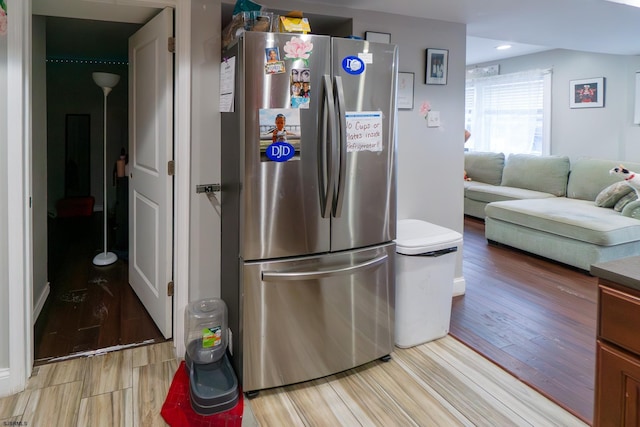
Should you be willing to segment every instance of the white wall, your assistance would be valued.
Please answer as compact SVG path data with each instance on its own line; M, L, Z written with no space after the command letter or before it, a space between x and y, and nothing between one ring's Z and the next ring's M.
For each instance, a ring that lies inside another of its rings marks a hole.
M8 217L7 168L8 161L7 154L8 136L7 132L8 84L7 68L8 64L8 54L7 35L0 35L0 371L9 366L9 341L8 327L10 323L8 317L9 309L8 286L8 255L7 238Z
M633 98L635 91L635 72L640 69L640 56L627 56L590 53L558 49L494 62L500 65L500 73L505 74L535 68L549 68L553 70L552 85L551 154L568 155L573 160L583 156L616 160L637 161L640 157L640 126L633 124ZM591 108L573 109L569 108L569 81L595 77L605 77L605 108Z
M33 238L34 243L33 248L33 309L41 309L48 292L47 209L47 162L46 105L46 19L41 16L34 16L32 22L33 28L32 47L32 130L32 192Z
M195 185L220 183L220 117L218 105L219 93L218 75L220 59L220 4L212 0L193 0L191 21L192 75L192 104L191 185L190 252L189 256L190 272L189 301L220 296L220 234L219 193L215 195L196 194Z

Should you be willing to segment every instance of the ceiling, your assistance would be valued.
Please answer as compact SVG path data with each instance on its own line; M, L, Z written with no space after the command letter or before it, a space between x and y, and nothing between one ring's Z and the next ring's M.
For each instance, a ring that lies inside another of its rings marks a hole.
M468 40L467 47L467 61L468 65L550 49L558 48L601 53L640 55L640 8L605 0L393 0L299 0L303 3L323 4L433 19L466 24ZM144 23L157 13L157 9L135 7L123 5L127 0L33 0L33 14L132 23ZM508 43L513 46L510 50L498 51L494 48L501 43ZM269 0L257 1L268 8Z

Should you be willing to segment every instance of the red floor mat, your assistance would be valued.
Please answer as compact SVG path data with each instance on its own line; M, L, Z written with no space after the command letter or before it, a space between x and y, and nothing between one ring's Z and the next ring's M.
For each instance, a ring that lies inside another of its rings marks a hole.
M184 360L180 364L171 384L167 397L161 409L161 414L165 421L172 427L241 427L242 423L243 407L243 393L240 391L238 402L234 408L220 413L208 416L199 415L191 407L189 392L189 381Z

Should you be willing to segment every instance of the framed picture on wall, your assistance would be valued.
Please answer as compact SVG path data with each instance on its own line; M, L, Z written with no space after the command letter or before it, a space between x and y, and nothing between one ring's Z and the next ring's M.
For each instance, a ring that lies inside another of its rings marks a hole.
M604 107L605 87L605 80L603 76L598 78L594 78L577 80L571 80L569 83L570 108L597 108Z
M425 73L426 77L425 82L426 84L441 85L447 85L448 54L448 50L444 49L426 49L426 68Z
M398 72L398 83L397 106L398 109L413 109L414 103L414 73L408 72Z

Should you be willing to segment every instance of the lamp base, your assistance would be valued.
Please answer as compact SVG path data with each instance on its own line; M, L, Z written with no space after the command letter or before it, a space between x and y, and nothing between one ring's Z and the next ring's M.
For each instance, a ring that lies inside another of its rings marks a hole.
M108 252L101 252L101 253L95 256L93 260L93 264L99 266L104 266L112 264L116 262L118 258L114 253Z

